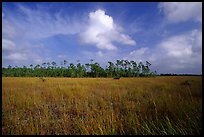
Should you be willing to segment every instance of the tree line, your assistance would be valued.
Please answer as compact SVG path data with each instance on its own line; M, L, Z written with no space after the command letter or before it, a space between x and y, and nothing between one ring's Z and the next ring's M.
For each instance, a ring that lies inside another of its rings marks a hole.
M89 63L85 64L81 64L79 60L78 60L76 65L72 63L68 64L68 61L66 60L63 61L59 67L56 62L45 62L40 65L38 63L36 66L30 65L30 67L22 66L24 67L13 67L9 65L7 68L2 68L2 76L9 77L70 77L74 78L85 77L111 77L115 78L126 77L138 77L157 76L156 71L152 72L150 71L150 67L151 65L147 60L144 65L142 61L138 63L135 61L121 60L117 60L115 63L110 61L109 60L108 65L105 69L101 67L99 63L95 62L94 63L92 58Z

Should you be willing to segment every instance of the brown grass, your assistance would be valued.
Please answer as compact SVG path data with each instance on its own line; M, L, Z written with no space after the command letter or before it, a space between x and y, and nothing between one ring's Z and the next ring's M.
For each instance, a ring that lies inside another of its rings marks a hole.
M184 135L189 134L201 134L202 120L202 77L186 76L170 76L168 77L144 78L123 78L116 80L109 78L48 78L43 82L38 78L25 78L3 77L2 90L2 135L9 134L42 134L40 135L49 134L61 134L72 135L83 134L87 135L94 134L134 134L138 135L151 134L162 135L169 134L180 134ZM181 84L186 82L187 80L189 84Z

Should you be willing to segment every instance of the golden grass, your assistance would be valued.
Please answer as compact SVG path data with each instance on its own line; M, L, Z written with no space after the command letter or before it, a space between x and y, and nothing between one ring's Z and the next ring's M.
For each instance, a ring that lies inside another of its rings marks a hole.
M61 134L72 135L83 134L87 135L94 134L98 134L102 135L109 134L134 134L139 135L150 134L154 134L158 135L163 134L201 134L202 116L202 77L194 76L172 76L167 77L145 78L122 78L119 80L115 80L111 78L48 78L43 82L38 78L25 78L3 77L2 81L2 134L42 134ZM183 85L180 83L187 81L191 84L189 85Z

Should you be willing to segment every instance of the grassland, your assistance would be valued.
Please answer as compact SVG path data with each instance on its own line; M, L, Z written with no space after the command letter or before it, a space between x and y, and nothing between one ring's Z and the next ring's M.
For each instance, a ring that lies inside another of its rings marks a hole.
M202 126L202 77L196 76L176 76L172 77L140 78L123 78L116 80L109 78L46 78L44 82L38 78L20 78L2 77L2 134L50 134L67 134L76 135L80 134L87 135L93 134L100 135L108 134L109 135L124 135L128 134L145 135L189 135L201 134Z

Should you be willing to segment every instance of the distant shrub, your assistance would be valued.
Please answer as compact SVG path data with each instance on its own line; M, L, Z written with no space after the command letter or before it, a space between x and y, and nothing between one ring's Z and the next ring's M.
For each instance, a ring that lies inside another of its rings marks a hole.
M118 79L119 81L120 77L121 76L116 76L112 78L114 79Z
M39 78L43 81L41 82L45 82L47 80L45 78L41 77Z
M183 82L182 81L181 85L186 85L190 86L191 85L189 80L187 80Z

